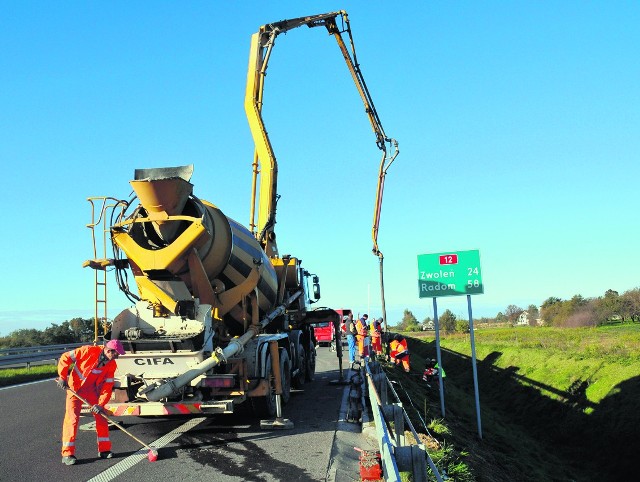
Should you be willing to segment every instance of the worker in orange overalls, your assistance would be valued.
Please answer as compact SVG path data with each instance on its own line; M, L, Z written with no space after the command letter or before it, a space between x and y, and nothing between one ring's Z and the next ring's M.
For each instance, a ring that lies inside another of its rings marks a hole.
M383 319L379 318L374 320L372 324L371 338L372 340L372 349L375 354L380 355L382 354L381 336L382 332L382 325Z
M117 367L116 361L118 356L125 353L122 343L118 340L111 340L104 346L83 346L62 354L58 364L58 388L65 389L70 388L92 404L91 409L95 419L99 457L108 459L113 457L109 435L108 421L99 414L105 412L104 407L110 399L114 382L114 374ZM62 463L66 465L74 465L77 460L75 456L75 445L80 413L83 402L69 391L66 398L66 410L63 424L62 439Z
M365 348L365 340L368 336L369 327L367 321L369 315L365 314L356 322L357 337L356 335L357 341L359 354L361 361L365 356L369 356L368 349L368 344Z
M391 362L398 366L402 364L404 371L408 373L410 370L410 362L408 346L405 338L398 334L397 333L391 341L389 346L390 350L389 354L390 356Z

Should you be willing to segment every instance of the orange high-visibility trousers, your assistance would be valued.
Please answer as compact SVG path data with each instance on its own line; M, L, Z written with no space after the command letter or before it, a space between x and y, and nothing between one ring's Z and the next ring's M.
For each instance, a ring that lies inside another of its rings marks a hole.
M377 336L374 332L371 337L372 341L372 350L377 354L382 354L381 336L378 332Z
M81 409L83 402L76 397L71 392L67 392L65 417L64 418L62 436L62 457L67 456L74 455L75 451L75 444L79 422ZM107 420L99 414L93 414L95 419L96 425L98 452L106 452L111 450L111 442L109 436L109 430ZM77 393L92 404L98 403L98 397L94 390L80 391Z
M397 366L403 365L402 366L405 372L410 372L410 358L408 354L407 354L403 356L402 355L401 353L401 357L397 358L393 356L391 356L391 361Z
M368 357L369 355L369 346L366 342L367 335L356 335L358 348L358 351L361 358Z

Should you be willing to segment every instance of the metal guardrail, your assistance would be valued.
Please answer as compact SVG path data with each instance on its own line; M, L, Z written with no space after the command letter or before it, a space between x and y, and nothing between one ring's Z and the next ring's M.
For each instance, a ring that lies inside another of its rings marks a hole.
M427 462L435 478L439 482L444 480L428 453L424 444L406 444L405 425L409 428L415 440L420 441L419 437L398 396L378 362L366 362L365 366L368 383L368 393L376 429L376 438L379 442L380 452L385 480L393 482L400 481L400 472L411 472L414 482L428 482L427 467ZM391 403L388 396L389 388L396 401Z
M88 343L70 343L68 344L52 345L44 346L22 347L4 349L0 349L0 367L4 367L18 365L25 365L30 369L31 363L36 362L50 360L57 360L65 352L87 344Z

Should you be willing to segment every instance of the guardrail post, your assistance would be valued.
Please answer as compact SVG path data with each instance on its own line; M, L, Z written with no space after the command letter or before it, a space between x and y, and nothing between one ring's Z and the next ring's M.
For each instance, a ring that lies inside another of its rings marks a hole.
M386 374L382 373L380 375L380 389L381 401L382 399L384 405L387 405L389 402L388 390L388 386L386 376Z
M399 472L411 472L413 477L412 482L427 482L426 472L427 474L426 453L425 447L423 444L404 446L399 446L395 448L395 457Z
M388 396L386 388L387 383L386 382L386 378L385 374L381 373L376 374L372 375L374 384L379 396L382 407L388 404Z
M393 429L396 447L405 446L404 423L404 410L401 403L394 403L382 407L386 420L393 420Z
M369 364L370 370L374 384L376 390L379 396L382 407L383 406L388 404L387 379L386 375L378 362L370 362Z

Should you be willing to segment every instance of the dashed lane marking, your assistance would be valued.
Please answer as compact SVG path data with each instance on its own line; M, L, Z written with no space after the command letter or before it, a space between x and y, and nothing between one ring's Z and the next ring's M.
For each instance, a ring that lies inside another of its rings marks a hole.
M139 462L147 458L149 451L146 449L141 449L88 481L89 482L108 482L132 467ZM200 417L191 420L180 426L152 443L147 444L154 449L158 450L167 445L177 438L195 427L205 420L207 417Z

